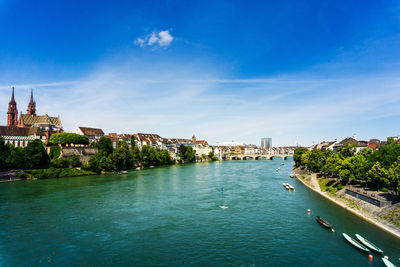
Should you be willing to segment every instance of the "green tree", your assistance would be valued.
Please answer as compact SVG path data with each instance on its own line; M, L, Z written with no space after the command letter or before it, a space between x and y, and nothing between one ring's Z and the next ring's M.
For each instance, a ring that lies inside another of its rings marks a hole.
M322 171L326 174L335 177L339 177L339 172L343 163L343 160L336 154L331 154L327 159L324 166L323 165Z
M116 168L121 170L122 169L127 169L132 167L133 165L133 161L129 148L128 144L124 141L119 141L118 144L117 149L113 151L113 153L109 156Z
M51 146L50 149L49 157L50 159L54 159L59 158L59 157L61 153L61 148L58 146Z
M27 162L26 167L31 169L44 168L48 168L49 166L49 162L50 160L48 155L41 140L37 139L36 140L30 141L24 150Z
M400 157L399 157L396 162L394 162L388 171L388 178L390 185L396 193L398 195L399 195L400 189Z
M104 153L106 156L110 155L113 151L112 143L110 138L102 137L101 137L97 145L100 153Z
M27 162L26 155L23 147L16 147L11 150L10 157L10 162L9 166L16 169L26 169L27 167Z
M214 161L217 159L216 156L213 151L210 151L208 154L208 158Z
M340 147L336 150L338 151L338 155L343 159L350 157L352 157L355 153L356 152L355 145L353 144L347 143L342 147Z
M379 161L381 165L387 169L391 167L393 163L397 160L400 155L400 144L397 144L393 138L388 138L387 144L379 147L379 149L373 152L371 156L371 161L374 162Z
M63 146L73 144L80 144L87 145L89 142L88 137L86 136L73 133L55 133L57 134L52 134L49 139L49 143L56 145L61 145Z
M70 165L70 161L68 159L56 158L54 160L53 158L50 162L51 167L56 168L68 168Z
M81 167L81 162L79 156L74 154L74 155L71 156L70 159L71 166L76 168L77 167Z
M142 161L141 160L141 154L140 150L136 144L132 149L131 152L132 157L133 161L138 162Z
M136 146L135 137L136 136L132 135L130 141L131 149L134 150L132 149Z
M299 166L303 165L302 162L301 157L302 159L302 155L308 151L310 151L307 148L303 147L299 147L295 149L294 153L293 158L295 162L295 167L299 167Z
M388 171L384 168L381 165L379 161L377 162L376 162L368 172L367 175L368 180L371 184L376 186L378 189L379 191L381 184L385 185L389 184L389 182Z
M8 159L9 161L10 156L11 148L5 144L5 142L2 136L0 136L0 170L5 170L9 168Z
M111 171L115 169L115 167L112 162L112 161L109 157L108 158L104 152L100 153L100 152L93 155L89 158L89 160L88 165L89 169L95 172L100 173L103 171Z

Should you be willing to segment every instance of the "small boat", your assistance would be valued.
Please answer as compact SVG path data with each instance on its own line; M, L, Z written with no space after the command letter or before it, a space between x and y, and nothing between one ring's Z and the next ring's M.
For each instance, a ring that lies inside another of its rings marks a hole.
M292 178L296 178L296 175L294 174L290 174L290 176L288 177Z
M128 174L128 171L122 171L120 172L118 173L120 174Z
M394 264L384 257L382 257L382 261L384 262L385 266L390 267L396 267Z
M316 221L325 227L329 229L332 227L330 223L324 219L319 216L316 216Z
M288 186L290 190L294 190L295 189L292 185L288 184Z
M370 250L361 244L351 237L349 236L345 233L343 233L344 238L350 243L354 246L361 250L365 252L370 252Z
M383 253L383 251L378 247L371 242L364 238L358 234L355 235L360 242L367 247L372 250L379 253Z

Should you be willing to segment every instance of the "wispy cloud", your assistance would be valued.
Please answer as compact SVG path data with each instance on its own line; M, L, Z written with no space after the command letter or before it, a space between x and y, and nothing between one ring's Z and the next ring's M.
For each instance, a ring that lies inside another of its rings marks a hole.
M170 45L174 39L174 38L167 29L166 31L153 32L143 37L140 37L135 40L134 43L135 44L143 48L144 47L166 47Z
M131 133L136 132L154 132L166 137L189 137L193 134L214 144L221 141L234 140L258 144L261 137L272 137L275 145L294 144L297 136L302 144L310 144L314 141L346 137L356 132L361 138L364 130L369 129L365 138L384 138L399 131L400 106L400 78L394 74L381 75L380 77L366 76L356 76L351 78L339 76L329 78L300 74L253 79L230 79L211 65L167 64L161 66L140 62L124 64L104 64L79 81L20 85L26 91L25 95L17 94L18 110L24 110L28 101L29 88L39 88L35 91L38 113L56 116L60 114L65 130L71 130L77 125L103 128L105 132ZM1 110L0 120L4 122L10 95L9 86L1 86L0 94ZM381 128L375 124L388 119L394 120L391 127Z

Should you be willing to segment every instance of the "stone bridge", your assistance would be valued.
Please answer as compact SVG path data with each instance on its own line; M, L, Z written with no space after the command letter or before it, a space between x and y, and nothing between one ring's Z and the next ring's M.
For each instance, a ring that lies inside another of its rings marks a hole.
M293 154L286 153L288 154L276 154L258 155L230 155L228 158L228 159L233 160L249 160L247 159L254 160L264 159L267 160L272 160L275 158L280 158L283 160L287 160L288 157L293 157Z

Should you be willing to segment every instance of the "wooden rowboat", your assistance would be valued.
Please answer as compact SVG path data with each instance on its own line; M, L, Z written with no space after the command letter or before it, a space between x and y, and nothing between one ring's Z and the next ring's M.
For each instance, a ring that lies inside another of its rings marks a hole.
M330 223L324 219L319 216L316 216L316 221L325 227L329 229L332 227Z
M370 249L374 251L379 253L383 253L383 251L378 247L371 242L364 238L358 234L356 234L357 239L364 245Z
M370 252L370 250L358 242L354 239L349 236L345 233L343 233L344 238L350 243L357 248L365 252Z

